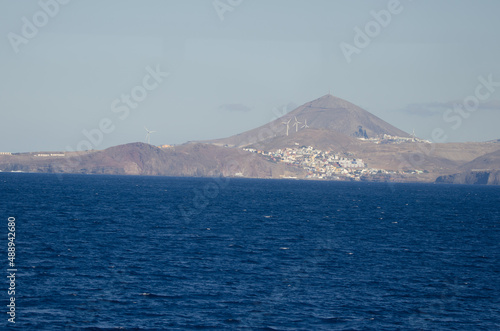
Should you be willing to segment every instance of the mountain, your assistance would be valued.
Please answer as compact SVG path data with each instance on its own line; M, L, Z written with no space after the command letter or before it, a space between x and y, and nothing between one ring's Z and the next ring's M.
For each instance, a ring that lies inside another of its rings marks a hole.
M351 148L351 152L364 160L370 167L382 169L397 169L401 167L404 169L411 169L426 170L433 173L441 175L455 173L461 170L461 166L483 155L496 151L500 149L500 143L477 142L461 143L431 143L417 142L397 144L374 144L368 141L363 141Z
M436 179L436 183L470 184L500 185L500 150L498 150L493 152L482 155L469 162L462 165L458 168L463 172L445 176L440 176ZM498 141L490 142L491 143L498 143Z
M307 103L261 127L227 138L204 142L192 142L170 148L160 148L144 143L125 144L98 151L55 153L18 153L14 155L0 155L0 171L99 174L146 175L210 177L216 176L260 178L281 178L286 177L307 178L336 178L340 180L359 180L425 182L478 183L498 184L500 177L500 140L478 143L431 143L421 140L409 139L409 135L353 104L329 94ZM362 138L378 138L385 134L401 138L379 139L357 139ZM253 148L252 152L246 151L242 147ZM288 147L292 149L277 152Z
M280 135L270 139L266 139L247 146L251 148L268 151L289 147L302 146L312 146L318 149L325 150L333 150L339 152L348 152L356 148L356 146L361 142L354 138L337 132L324 129L312 129L308 128L294 133L293 136Z
M479 169L484 170L500 170L500 149L491 153L486 154L482 155L467 163L463 164L460 168L461 170L465 170L467 171Z
M385 134L404 137L409 137L409 135L386 122L365 110L343 99L328 94L320 98L304 104L288 114L287 118L297 117L298 120L303 123L307 119L307 124L310 128L317 129L325 129L344 134L351 137L376 137Z
M227 148L204 144L189 144L167 149L163 149L143 143L133 143L112 147L101 151L79 152L67 153L66 157L41 157L34 154L26 154L7 156L0 156L0 171L40 172L45 173L70 173L93 174L186 176L203 177L223 176L228 177L275 178L304 175L302 170L263 159L254 154L239 149Z
M209 143L239 147L249 146L258 142L260 143L277 138L282 138L282 142L291 143L295 138L296 134L302 131L315 131L312 145L324 145L326 141L335 143L329 132L336 134L336 139L343 140L340 144L344 146L349 138L365 138L378 137L384 134L403 137L409 137L409 135L365 110L343 99L328 94L313 101L306 103L287 114L267 124L252 130L226 138L209 141ZM294 127L295 119L301 123ZM287 136L287 125L282 122L289 122Z

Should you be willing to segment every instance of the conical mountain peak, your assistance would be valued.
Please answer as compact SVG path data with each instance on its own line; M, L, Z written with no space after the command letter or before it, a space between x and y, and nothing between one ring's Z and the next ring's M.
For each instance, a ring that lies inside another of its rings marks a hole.
M304 104L305 108L310 108L311 111L315 109L319 110L324 109L340 109L351 110L351 111L355 110L358 111L363 109L343 99L334 96L330 94L327 94L319 98Z
M230 146L246 146L256 142L271 140L283 137L283 139L295 139L296 135L303 130L316 130L316 140L318 140L318 145L323 144L322 140L328 140L332 138L330 134L322 134L329 131L349 139L358 138L366 138L379 137L384 134L388 134L394 136L409 137L409 135L365 110L343 99L334 96L329 93L319 98L306 103L272 122L255 129L224 139L219 139L213 142Z
M306 120L310 129L324 129L344 134L351 137L361 137L365 138L376 137L386 134L397 136L407 137L409 135L365 110L348 101L334 96L329 93L319 98L309 102L299 107L287 115L297 117L302 123Z

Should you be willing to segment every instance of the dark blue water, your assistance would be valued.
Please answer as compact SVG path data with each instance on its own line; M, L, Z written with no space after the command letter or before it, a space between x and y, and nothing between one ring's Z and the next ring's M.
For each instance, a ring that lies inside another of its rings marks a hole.
M358 330L494 330L500 327L500 187L294 181L105 176L20 174L0 174L0 215L5 224L0 242L4 256L3 270L7 275L7 217L16 217L16 327L22 329L139 329ZM9 301L7 278L1 290L4 312ZM8 315L4 314L0 326L9 327Z

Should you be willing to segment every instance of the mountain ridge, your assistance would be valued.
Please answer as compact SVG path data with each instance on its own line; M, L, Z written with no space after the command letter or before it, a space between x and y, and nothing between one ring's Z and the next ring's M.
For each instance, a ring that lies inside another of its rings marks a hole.
M477 169L500 169L500 139L481 143L458 143L434 144L413 137L348 101L330 95L326 95L302 105L265 125L227 138L202 142L189 142L181 145L162 148L139 142L120 145L96 151L45 153L16 153L12 155L0 155L0 171L11 172L68 173L96 174L212 177L285 178L325 178L340 180L358 180L424 182L432 182L441 176L442 180L452 182L469 181L484 182L485 175L478 175ZM488 183L497 183L498 171L489 177ZM457 175L461 171L474 174ZM368 139L381 135L390 137Z
M283 164L277 164L260 158L256 155L239 149L220 147L208 144L186 144L168 149L162 149L152 145L138 142L111 147L100 151L72 153L63 158L38 157L29 155L0 156L0 170L6 172L64 173L97 174L128 175L144 175L206 177L232 177L267 178L277 178L303 175L303 171Z

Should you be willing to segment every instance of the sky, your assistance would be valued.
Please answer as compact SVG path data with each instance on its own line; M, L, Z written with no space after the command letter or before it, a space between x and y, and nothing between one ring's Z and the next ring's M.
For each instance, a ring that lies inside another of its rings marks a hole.
M151 145L180 144L188 141L221 138L255 128L276 118L276 113L289 110L329 93L356 104L400 129L434 141L433 131L440 130L440 142L486 141L500 138L500 19L500 1L387 0L383 1L289 0L53 0L28 1L0 0L0 152L61 151L105 148L116 145L146 140L146 128L155 132L150 135Z

